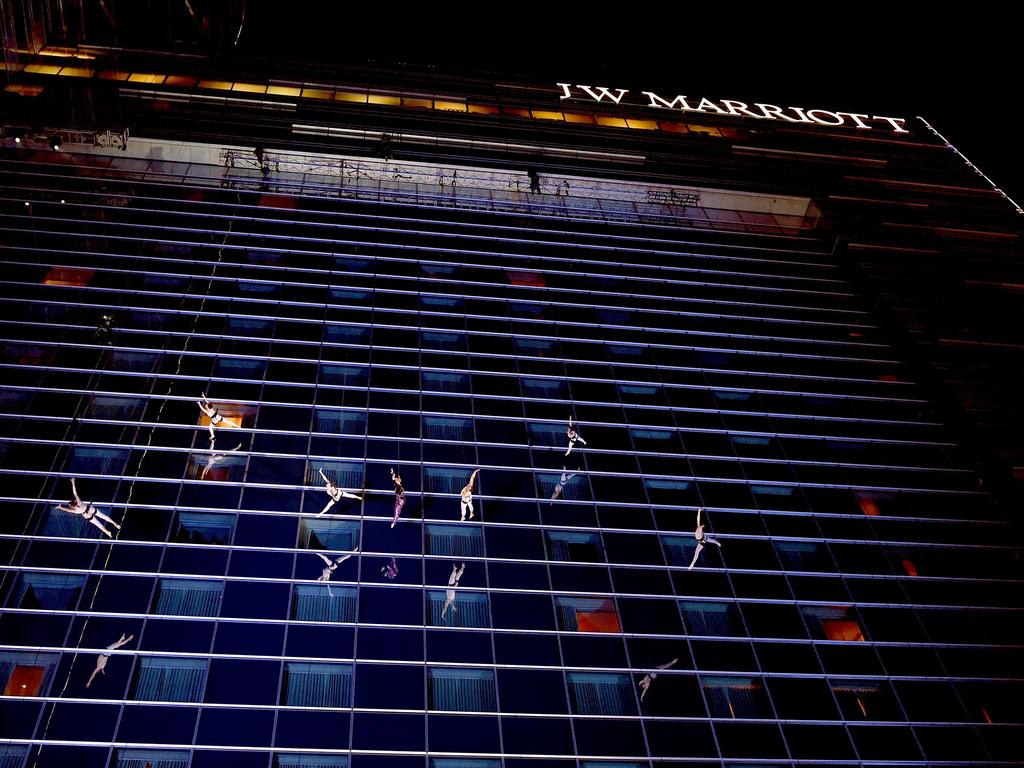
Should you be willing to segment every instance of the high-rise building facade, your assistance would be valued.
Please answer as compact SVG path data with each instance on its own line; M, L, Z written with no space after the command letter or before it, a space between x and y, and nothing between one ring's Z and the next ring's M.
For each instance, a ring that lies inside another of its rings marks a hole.
M1022 752L1019 490L1019 393L1020 219L1013 206L922 120L558 84L361 70L308 80L218 72L187 60L48 51L9 70L0 153L3 296L0 684L0 766L406 768L1019 764Z

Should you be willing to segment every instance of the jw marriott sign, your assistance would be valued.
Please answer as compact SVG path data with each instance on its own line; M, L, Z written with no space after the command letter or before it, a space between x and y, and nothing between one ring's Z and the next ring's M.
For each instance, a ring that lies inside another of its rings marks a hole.
M765 103L749 104L733 100L691 99L680 94L669 100L651 91L640 92L648 100L639 104L651 108L789 122L824 125L834 127L845 126L860 129L886 128L896 133L910 133L903 127L907 120L901 118L795 107L782 107ZM626 95L630 93L627 89L616 89L557 83L562 92L559 100L574 99L591 99L598 102L611 102L619 106ZM632 105L637 102L627 100L627 104Z

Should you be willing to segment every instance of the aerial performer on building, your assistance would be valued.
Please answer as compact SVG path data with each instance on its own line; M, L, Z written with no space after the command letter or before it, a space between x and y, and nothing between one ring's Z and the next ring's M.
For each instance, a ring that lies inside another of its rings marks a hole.
M474 518L473 497L473 486L480 469L475 469L468 482L462 489L460 493L461 507L461 521L467 520L467 510L469 519Z
M694 556L687 570L692 570L695 566L698 558L702 550L706 544L711 544L718 547L721 551L721 544L713 538L704 534L704 526L701 522L701 514L704 510L704 506L697 510L697 527L694 534L697 544Z
M105 521L120 530L122 526L100 510L91 502L86 503L81 500L77 491L75 478L71 478L71 483L74 499L68 502L68 506L58 505L57 509L61 511L82 516L87 521L96 527L108 537L112 539L112 533L105 527L101 521Z
M361 501L363 496L354 494L341 489L331 480L325 475L322 468L318 469L321 478L325 481L325 489L330 498L330 500L321 512L317 516L319 517L325 514L332 506L343 498L347 498Z

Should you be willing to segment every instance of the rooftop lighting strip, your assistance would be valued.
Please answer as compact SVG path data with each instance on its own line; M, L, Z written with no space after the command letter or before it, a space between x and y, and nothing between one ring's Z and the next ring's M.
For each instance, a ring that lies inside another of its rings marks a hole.
M958 149L953 145L943 136L923 117L916 116L926 127L930 131L943 142L946 147L953 150L964 162L964 163L987 183L997 193L1007 200L1014 208L1018 214L1024 214L1024 209L1011 198L978 168Z

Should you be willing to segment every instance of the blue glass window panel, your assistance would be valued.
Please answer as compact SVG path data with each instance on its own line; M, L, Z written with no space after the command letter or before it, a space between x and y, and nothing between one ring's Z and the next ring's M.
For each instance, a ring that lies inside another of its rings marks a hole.
M679 605L689 634L695 635L718 636L740 636L742 633L735 605L730 603L703 601L681 601Z
M631 428L630 431L635 440L640 440L671 443L676 436L675 432L664 430L656 430Z
M189 751L177 750L149 749L121 749L116 751L115 761L112 768L188 768L190 759Z
M349 289L340 289L336 288L330 290L330 295L333 301L341 303L348 303L362 305L366 304L370 301L372 293L368 291ZM368 268L372 262L366 259L341 259L336 261L339 265L348 270L353 271L358 271Z
M652 478L644 478L643 483L651 503L656 504L676 505L684 503L691 489L692 485L689 481L656 479Z
M356 592L355 588L323 584L295 584L293 588L293 602L292 617L297 620L320 622L354 622L356 618Z
M285 667L285 704L292 706L323 707L350 707L352 691L352 665L345 664L286 662Z
M751 392L713 390L711 394L718 403L742 403L751 400Z
M0 768L23 768L28 755L28 746L9 744L4 745L0 745Z
M430 758L430 768L501 768L500 761L489 759L461 758Z
M568 388L565 381L552 379L536 379L524 378L521 382L522 389L524 396L536 398L563 400L568 397Z
M753 493L758 494L772 496L792 496L794 489L791 487L785 486L763 485L751 485L750 489Z
M421 340L422 348L428 350L466 351L466 334L456 333L433 332L425 331L421 333Z
M448 610L443 621L441 616L446 598L446 590L427 590L427 610L430 626L464 627L471 628L486 628L490 626L489 607L486 593L456 590L455 600Z
M61 511L52 507L48 512L42 535L67 538L93 538L103 536L102 532L79 515L72 514Z
M468 374L431 371L421 371L421 382L423 391L459 393L468 393L470 389L470 378Z
M472 441L474 436L473 423L471 419L451 417L424 417L424 438L430 440L444 440L462 442Z
M334 263L339 270L357 272L371 271L374 266L375 260L368 258L344 255L334 256ZM370 296L369 292L349 289L331 289L332 296L336 298L348 298L352 300L366 301Z
M437 668L428 668L428 695L431 710L483 712L495 711L496 706L494 671L487 669Z
M272 295L279 291L280 284L269 282L239 281L238 286L239 292L243 294L262 295Z
M363 487L364 481L364 465L360 462L350 462L327 460L312 460L307 463L305 482L311 485L323 485L323 480L320 476L320 469L329 478L334 481L339 488L346 489L359 489Z
M352 551L358 546L359 538L359 524L353 521L342 520L302 518L299 530L300 546L307 549L322 550L333 552L343 552Z
M274 322L265 320L237 317L229 317L227 325L227 331L232 335L260 338L266 340L272 337L274 326Z
M584 473L566 473L566 482L561 482L563 473L538 473L535 477L538 488L537 492L540 498L552 500L558 485L562 486L558 496L562 499L568 500L585 501L591 500L590 484Z
M610 360L635 361L643 359L646 353L647 347L631 346L613 344L607 346L608 355ZM651 387L646 389L657 390L657 388Z
M537 445L567 447L568 445L567 429L568 423L562 424L541 423L531 422L529 425L530 436L533 443Z
M157 354L140 352L130 352L116 349L111 351L111 369L119 371L132 372L139 372L146 373L152 371L159 357Z
M464 306L464 299L456 297L420 295L420 299L421 305L426 308L456 309L461 310Z
M198 512L178 512L178 524L177 539L194 543L227 544L230 540L234 528L235 516L226 514Z
M341 325L331 325L326 328L325 338L327 342L342 344L354 344L365 345L369 343L370 333L369 328L361 326Z
M128 451L116 449L91 448L75 446L72 451L67 471L76 475L102 475L109 476L121 474L127 461Z
M6 413L23 414L28 408L33 396L32 392L25 390L14 390L4 389L0 391L0 411Z
M351 411L317 408L315 412L315 431L320 433L353 436L364 436L366 432L367 417L364 411Z
M85 415L90 418L103 419L133 420L137 419L143 408L143 400L138 398L112 397L102 396L94 396L90 401Z
M529 339L515 338L514 343L516 353L523 356L536 357L556 357L558 353L558 346L556 342L551 340L535 339Z
M366 387L368 384L369 372L367 367L346 365L322 365L320 371L322 383L330 385L354 387Z
M574 713L579 714L604 715L609 716L635 714L636 708L632 686L629 676L622 674L590 673L573 672L566 674Z
M349 763L347 757L339 755L293 754L285 754L279 753L275 755L273 765L277 768L348 768Z
M588 532L560 531L548 531L549 559L554 560L574 562L604 562L603 550L599 534Z
M16 598L14 602L15 607L28 608L37 607L47 610L69 610L74 607L85 581L85 576L74 574L42 573L23 572L19 574L18 585L15 592Z
M457 557L483 557L484 553L483 535L481 529L476 526L446 525L440 524L428 524L426 528L427 546L427 554Z
M755 436L744 436L734 435L729 438L735 445L750 445L765 446L771 444L771 438Z
M222 378L259 381L263 379L266 368L266 360L224 357L218 357L215 367L215 375Z
M170 314L161 312L136 310L129 313L128 321L125 325L132 328L159 331L167 329L174 322L174 316Z
M139 662L139 669L133 696L134 700L155 701L200 702L208 661L203 659L156 657L142 657Z
M821 544L813 542L775 541L774 546L784 568L788 570L822 570L825 563L824 555Z
M156 613L162 615L193 616L218 616L224 586L222 581L190 579L160 578L159 583Z
M670 565L677 566L688 566L692 560L693 553L696 547L695 537L691 536L662 536L662 542Z
M424 472L424 490L433 493L459 493L468 481L471 474L471 470L442 467L425 467Z

